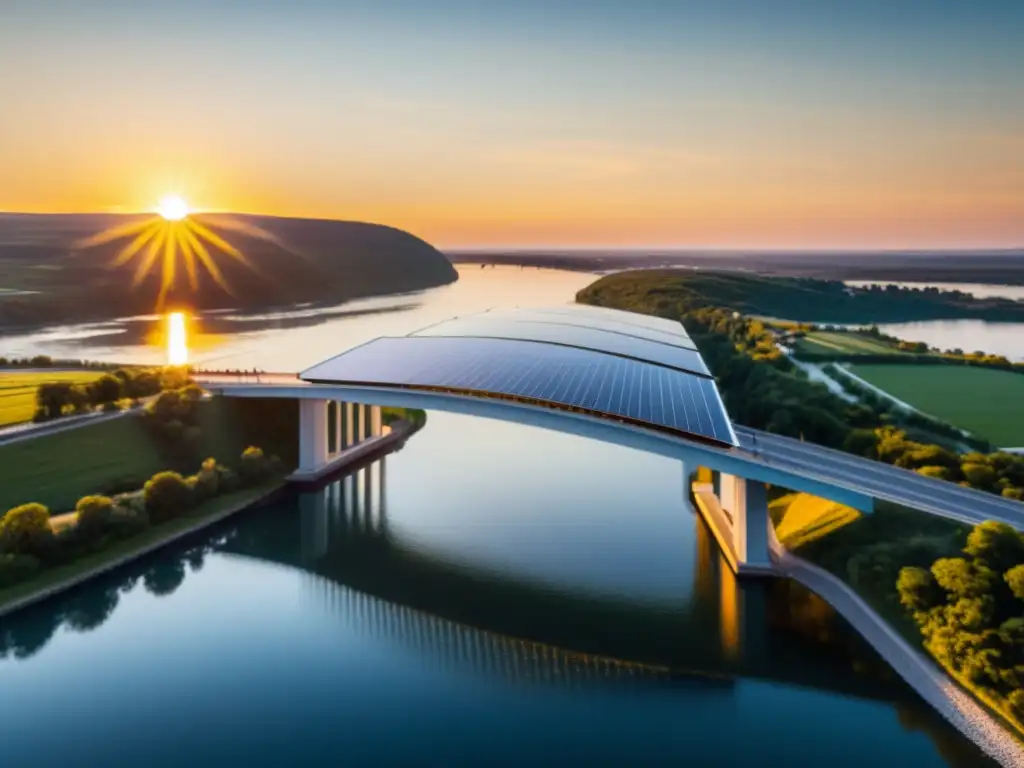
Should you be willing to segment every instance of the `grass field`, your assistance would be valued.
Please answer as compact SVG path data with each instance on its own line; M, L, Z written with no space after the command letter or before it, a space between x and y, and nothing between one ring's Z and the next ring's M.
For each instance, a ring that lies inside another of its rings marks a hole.
M119 418L0 446L0 464L3 468L3 481L0 485L0 516L14 506L30 502L43 503L54 514L71 511L80 497L88 494L137 489L156 472L166 469L166 464L138 416L127 415ZM201 403L200 422L203 433L203 456L212 456L225 463L234 463L244 447L222 413L217 400Z
M860 513L855 509L805 493L793 493L773 500L768 507L772 518L779 521L776 526L776 534L780 542L788 548L793 549L820 538L860 518Z
M1024 375L998 370L960 366L909 365L853 365L850 369L853 373L919 410L983 437L1002 447L1018 447L1024 445Z
M863 334L825 331L813 331L797 341L795 349L797 353L830 354L845 354L849 355L862 354L886 354L899 355L904 353L885 342Z
M59 372L0 372L0 427L30 421L36 409L36 391L40 384L59 381L68 381L76 383L88 383L100 377L104 372L75 371Z

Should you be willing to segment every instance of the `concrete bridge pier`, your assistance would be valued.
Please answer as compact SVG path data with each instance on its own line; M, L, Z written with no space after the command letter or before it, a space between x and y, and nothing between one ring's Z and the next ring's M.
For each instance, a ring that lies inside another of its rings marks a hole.
M297 469L291 479L298 481L313 481L331 472L341 464L359 458L372 440L384 436L381 406L311 398L299 399L299 460Z
M769 519L766 488L763 483L722 473L720 479L720 502L732 520L733 544L737 561L747 569L773 569L769 553Z
M724 473L715 472L710 482L698 480L691 487L699 511L707 523L732 570L738 575L768 575L776 572L770 556L770 518L768 512L766 487L762 482ZM684 477L689 478L684 464Z

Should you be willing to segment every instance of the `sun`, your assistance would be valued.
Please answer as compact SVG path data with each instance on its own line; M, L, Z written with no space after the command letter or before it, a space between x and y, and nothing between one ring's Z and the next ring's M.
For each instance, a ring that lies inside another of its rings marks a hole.
M179 221L185 218L189 213L189 209L185 201L178 196L170 195L161 199L157 207L157 213L164 219L168 221Z
M140 220L134 218L123 225L117 225L76 242L75 247L86 249L114 241L132 238L111 261L111 267L121 267L138 257L131 287L137 287L156 267L162 272L156 308L161 311L167 292L176 285L179 261L183 263L192 291L199 290L199 266L203 267L216 284L229 294L233 293L211 251L218 251L264 278L270 279L223 235L217 232L234 232L272 243L291 254L298 255L276 236L251 223L223 217L207 217L191 212L183 199L169 194L160 201L156 208L157 217Z

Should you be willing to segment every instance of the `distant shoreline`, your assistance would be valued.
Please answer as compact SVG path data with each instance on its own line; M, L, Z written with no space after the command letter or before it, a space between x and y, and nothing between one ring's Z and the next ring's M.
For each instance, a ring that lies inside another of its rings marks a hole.
M561 249L517 249L497 250L475 249L448 249L443 252L453 264L487 264L555 268L570 271L597 272L666 268L692 268L711 271L738 271L776 277L809 277L842 281L923 282L1024 286L1024 250L929 251L784 251L731 250L727 251L698 250L636 249L594 249L585 250Z

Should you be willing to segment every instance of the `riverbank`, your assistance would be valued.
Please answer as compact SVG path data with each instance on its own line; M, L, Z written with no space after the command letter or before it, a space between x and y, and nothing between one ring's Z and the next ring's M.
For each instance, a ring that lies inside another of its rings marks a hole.
M271 501L292 482L285 476L279 476L254 487L238 491L209 500L187 515L167 522L134 537L116 543L102 551L57 568L45 571L35 578L0 591L0 617L41 601L75 587L95 577L138 559L253 506ZM411 436L421 429L424 423L397 418L390 427L390 431L361 450L352 450L331 468L333 473L340 474L345 469L401 448ZM62 516L68 525L67 518L75 513ZM299 488L307 484L298 482Z
M987 706L995 710L995 703L969 689L961 678L938 666L917 650L864 598L837 576L795 555L779 542L773 526L769 525L768 543L774 569L755 569L754 573L791 579L821 597L866 640L901 678L954 727L1005 768L1024 766L1024 746L1010 731L1011 726L972 698L973 693ZM731 567L742 574L741 564L737 563L730 536L731 525L716 496L707 483L692 482L691 491L695 506L707 521Z
M253 505L272 500L286 485L284 477L277 477L256 487L242 490L210 500L185 517L173 520L151 529L135 537L118 542L103 551L42 573L38 577L0 591L0 618L73 588L100 575L118 568L223 520Z

